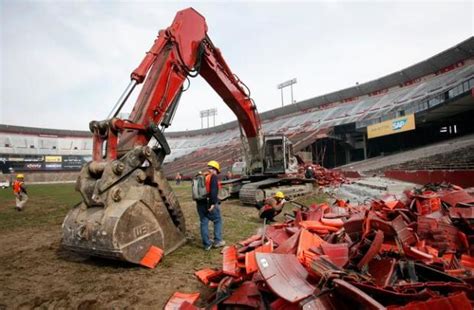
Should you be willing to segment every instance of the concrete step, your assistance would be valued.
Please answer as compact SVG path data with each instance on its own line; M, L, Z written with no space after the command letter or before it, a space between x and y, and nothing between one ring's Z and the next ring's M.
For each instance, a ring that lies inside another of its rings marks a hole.
M351 203L362 204L375 198L379 198L385 195L390 194L395 195L398 199L404 196L403 192L407 189L412 189L419 186L419 185L411 183L394 180L382 177L369 177L360 179L350 184L342 184L339 188L333 189L330 194L334 194L336 198L348 200L349 199Z

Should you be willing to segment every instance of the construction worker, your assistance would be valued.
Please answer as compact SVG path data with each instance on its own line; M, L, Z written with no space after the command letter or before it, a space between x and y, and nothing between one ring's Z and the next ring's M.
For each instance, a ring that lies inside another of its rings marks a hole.
M28 199L28 197L25 184L24 183L24 175L22 174L17 174L16 179L13 183L13 191L16 197L16 205L15 209L18 211L22 211L23 210Z
M175 179L176 183L176 185L180 185L182 178L182 176L180 172L177 172Z
M267 198L263 203L261 203L256 206L259 210L259 215L261 219L264 219L268 222L272 222L276 216L282 212L285 202L286 202L284 192L279 191L272 197Z
M308 166L305 171L305 178L308 179L314 179L314 172L312 166Z
M225 242L222 237L222 219L220 211L220 202L218 198L218 193L220 185L217 176L220 172L220 164L216 161L213 160L208 162L208 171L205 177L205 183L207 195L206 199L196 200L198 213L200 220L200 231L204 249L208 252L213 246L216 248L225 246ZM213 244L209 238L209 221L212 221L214 226L214 239Z

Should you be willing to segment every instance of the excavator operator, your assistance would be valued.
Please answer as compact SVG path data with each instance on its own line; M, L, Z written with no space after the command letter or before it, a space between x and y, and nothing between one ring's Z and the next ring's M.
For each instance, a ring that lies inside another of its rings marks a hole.
M208 194L206 199L196 200L198 213L200 220L200 231L204 249L208 252L213 246L216 248L225 246L225 242L222 238L222 219L220 211L220 202L218 198L219 184L217 174L220 174L220 164L216 161L213 160L208 162L208 172L205 178L206 191ZM214 225L214 240L212 244L209 238L209 221L212 221Z
M257 204L257 209L259 209L259 215L261 219L265 219L267 223L274 221L274 218L282 212L285 202L286 202L284 193L280 191L276 192L274 196L268 198L262 203Z

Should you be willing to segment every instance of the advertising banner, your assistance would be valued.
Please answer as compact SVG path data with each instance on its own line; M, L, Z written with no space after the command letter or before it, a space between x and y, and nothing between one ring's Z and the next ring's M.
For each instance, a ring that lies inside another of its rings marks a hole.
M45 169L48 170L60 170L62 167L61 163L45 163Z
M415 123L415 119L414 114L410 114L405 116L390 120L385 121L374 125L367 126L367 131L368 139L389 135L412 130L416 129Z
M58 163L62 162L62 156L45 156L44 162L45 161L47 163Z
M43 168L43 164L41 163L26 163L24 167L25 167L26 170L39 170Z

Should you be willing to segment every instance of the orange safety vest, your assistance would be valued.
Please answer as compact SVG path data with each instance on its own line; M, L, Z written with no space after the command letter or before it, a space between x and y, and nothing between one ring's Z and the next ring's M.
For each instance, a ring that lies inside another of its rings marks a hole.
M13 184L13 191L16 195L17 194L21 192L21 188L23 184L23 182L16 180L15 180Z
M205 177L205 183L206 191L209 195L210 194L211 188L211 181L212 175L211 173L207 173ZM218 179L218 190L220 190L222 186L220 181Z

